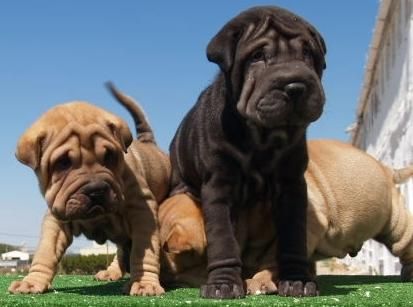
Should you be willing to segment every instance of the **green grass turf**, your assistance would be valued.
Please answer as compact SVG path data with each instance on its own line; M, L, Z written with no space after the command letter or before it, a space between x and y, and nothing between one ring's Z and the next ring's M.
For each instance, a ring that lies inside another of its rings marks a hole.
M19 276L0 276L0 306L101 306L165 306L169 307L178 306L280 306L413 306L413 283L399 283L399 277L392 276L388 277L376 276L320 276L318 280L321 290L321 296L313 298L285 298L274 295L260 296L250 296L244 299L232 300L212 300L200 299L198 289L183 288L169 291L161 297L131 297L120 294L124 280L117 282L100 282L94 281L92 276L60 275L55 278L52 290L46 294L36 295L12 295L6 291L11 281L22 278Z

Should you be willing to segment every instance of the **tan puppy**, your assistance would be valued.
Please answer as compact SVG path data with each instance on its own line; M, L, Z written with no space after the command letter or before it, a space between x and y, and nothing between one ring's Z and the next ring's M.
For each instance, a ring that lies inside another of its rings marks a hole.
M159 282L159 235L157 217L157 204L167 196L169 186L170 168L169 159L156 145L152 131L146 120L140 107L130 98L111 88L112 92L122 105L126 107L135 120L138 137L134 142L126 122L111 113L85 102L74 102L56 106L47 112L29 128L19 140L16 156L19 161L33 168L38 178L41 191L47 201L48 209L43 221L40 242L35 254L29 273L22 281L14 281L8 289L13 293L42 293L49 290L59 262L74 236L83 234L88 238L102 243L109 239L117 244L122 266L121 271L130 271L130 281L126 290L131 295L158 295L164 292ZM106 275L100 274L101 279L110 279L110 271Z
M307 213L308 228L307 233L307 246L309 258L313 261L329 257L343 257L348 254L356 255L365 240L372 238L386 245L393 254L399 257L403 267L401 277L403 281L413 281L413 217L405 206L404 200L395 186L413 176L413 167L392 171L367 154L347 144L335 141L321 140L308 142L310 161L305 176L307 182L309 202ZM205 231L199 204L188 195L180 194L166 200L160 207L159 213L161 240L165 253L164 261L165 271L162 275L166 282L179 282L197 286L203 283L206 277L206 266L202 258L205 251L206 242L205 237L200 235ZM251 294L276 292L277 266L272 257L276 252L276 235L271 220L271 207L259 203L256 207L243 212L235 218L236 234L242 252L243 268L243 277L246 281L247 293Z

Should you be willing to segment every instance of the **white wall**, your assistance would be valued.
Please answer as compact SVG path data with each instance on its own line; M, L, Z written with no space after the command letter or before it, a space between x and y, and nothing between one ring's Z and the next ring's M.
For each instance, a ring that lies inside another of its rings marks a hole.
M380 46L376 66L372 76L373 82L369 85L370 93L367 98L366 108L359 122L359 137L352 141L358 146L377 158L387 165L394 168L401 168L413 163L413 45L413 32L411 18L411 8L413 0L393 0L390 11L392 16L386 20L382 38L384 40ZM392 256L385 247L373 241L365 242L362 252L352 260L355 264L367 265L370 274L400 274L400 265L398 259ZM400 189L406 199L406 204L413 213L413 180L409 180L406 184L401 185Z

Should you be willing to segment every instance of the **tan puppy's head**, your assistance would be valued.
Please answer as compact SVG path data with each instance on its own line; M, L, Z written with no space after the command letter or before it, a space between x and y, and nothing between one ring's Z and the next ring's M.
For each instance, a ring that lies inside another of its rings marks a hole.
M122 174L124 165L123 154L132 141L132 135L126 123L118 117L102 109L85 102L72 102L54 107L41 116L21 137L17 147L16 156L19 161L31 167L35 172L38 178L41 191L45 198L51 213L61 220L87 219L100 214L116 211L118 203L123 199Z

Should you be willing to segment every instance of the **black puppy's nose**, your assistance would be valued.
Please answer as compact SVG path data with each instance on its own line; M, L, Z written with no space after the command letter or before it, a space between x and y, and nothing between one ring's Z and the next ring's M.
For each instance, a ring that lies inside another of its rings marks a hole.
M284 88L284 90L291 100L296 101L300 99L305 93L307 88L305 84L301 82L294 82L287 84Z
M98 181L96 182L92 182L84 186L82 192L90 198L92 202L103 202L107 196L110 188L109 184L103 181Z

